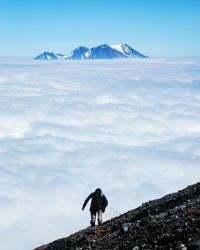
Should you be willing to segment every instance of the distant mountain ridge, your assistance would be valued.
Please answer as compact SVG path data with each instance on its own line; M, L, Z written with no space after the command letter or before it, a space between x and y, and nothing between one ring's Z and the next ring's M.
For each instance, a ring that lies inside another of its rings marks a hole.
M80 46L71 52L69 56L65 56L62 54L51 52L45 52L41 54L34 58L36 60L56 60L60 59L73 60L97 59L105 59L126 58L145 58L147 57L126 44L112 45L103 44L96 47L93 47L90 49L84 46Z

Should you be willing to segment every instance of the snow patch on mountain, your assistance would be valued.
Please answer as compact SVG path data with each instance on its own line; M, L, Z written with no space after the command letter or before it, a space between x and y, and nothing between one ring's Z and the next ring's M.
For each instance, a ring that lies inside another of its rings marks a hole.
M140 53L128 45L126 44L120 44L116 45L111 45L112 48L119 51L120 52L126 57L131 57L146 58L146 56Z

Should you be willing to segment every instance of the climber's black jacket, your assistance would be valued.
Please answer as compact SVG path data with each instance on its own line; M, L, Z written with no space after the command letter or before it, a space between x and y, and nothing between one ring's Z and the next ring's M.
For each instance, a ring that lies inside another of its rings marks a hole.
M84 209L90 199L92 199L91 201L90 212L92 213L96 213L100 209L101 209L103 213L104 212L106 207L107 207L108 203L106 196L105 196L101 190L101 189L97 188L95 192L91 193L86 199L83 205L82 209Z

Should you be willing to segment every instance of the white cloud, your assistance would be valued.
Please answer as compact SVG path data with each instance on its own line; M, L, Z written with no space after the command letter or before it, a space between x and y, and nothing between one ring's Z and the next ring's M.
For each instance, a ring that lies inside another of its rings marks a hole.
M15 61L0 61L0 222L0 233L1 247L6 250L16 249L25 250L67 235L88 225L89 221L89 211L82 212L81 207L85 197L98 186L102 188L109 200L109 206L105 215L105 219L115 216L137 206L146 201L177 190L199 180L200 140L200 60L177 60L149 59L147 60L70 61L57 62Z

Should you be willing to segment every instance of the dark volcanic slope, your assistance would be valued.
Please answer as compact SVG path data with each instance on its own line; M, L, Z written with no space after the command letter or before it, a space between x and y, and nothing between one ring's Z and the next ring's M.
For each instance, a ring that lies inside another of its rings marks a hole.
M141 250L157 249L176 250L174 249L191 250L200 249L200 183L198 183L182 190L159 199L147 202L141 206L122 215L105 222L101 227L89 228L78 232L66 238L57 240L43 247L37 248L37 250L84 250L88 249L117 250ZM124 222L129 229L125 232L123 228Z

